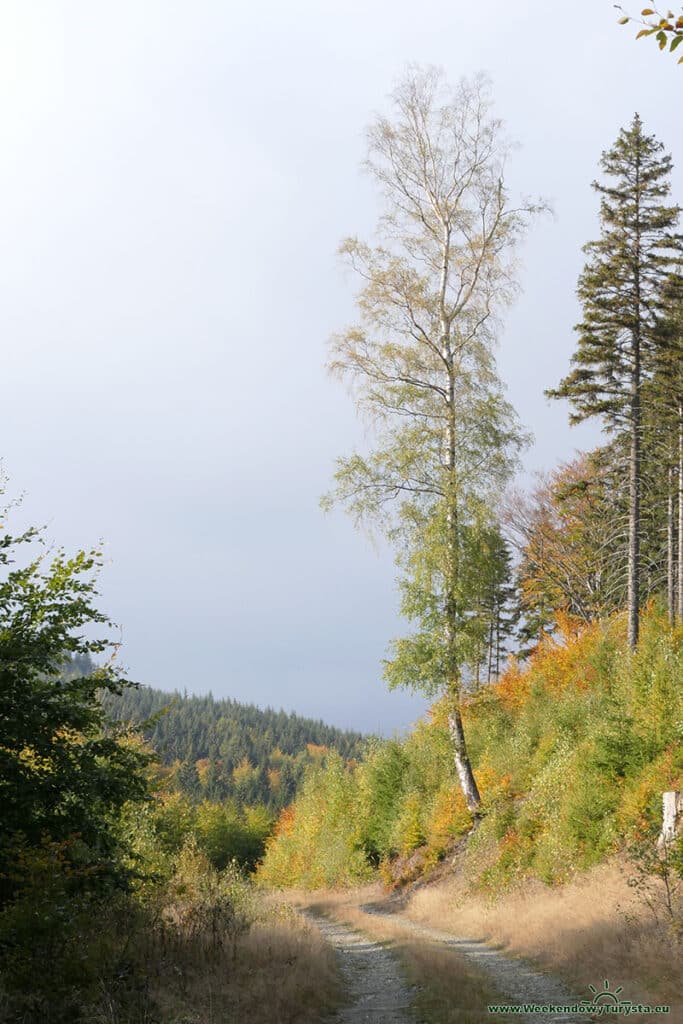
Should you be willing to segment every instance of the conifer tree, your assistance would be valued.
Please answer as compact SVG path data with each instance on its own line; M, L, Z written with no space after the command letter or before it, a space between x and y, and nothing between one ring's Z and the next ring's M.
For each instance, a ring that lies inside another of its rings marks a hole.
M656 368L652 389L655 420L662 439L656 457L664 474L663 487L666 491L667 547L667 601L672 625L676 618L683 619L683 273L675 272L666 279L662 289L661 316L655 336L656 344Z
M613 147L602 155L600 165L608 181L592 183L601 198L600 209L601 237L583 247L588 259L578 283L578 294L583 307L583 319L576 329L580 337L573 359L574 369L549 396L569 399L573 407L572 423L599 416L610 433L628 435L629 447L628 474L629 498L627 606L628 610L628 641L631 648L637 645L640 590L640 569L643 385L653 372L655 330L662 282L674 264L679 237L674 232L681 209L668 201L672 160L658 140L644 133L640 117L636 114L630 126L621 130Z

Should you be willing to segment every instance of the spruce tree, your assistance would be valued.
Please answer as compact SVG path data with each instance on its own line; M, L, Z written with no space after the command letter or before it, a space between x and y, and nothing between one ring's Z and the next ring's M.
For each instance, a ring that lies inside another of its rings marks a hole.
M663 285L661 297L661 316L655 336L656 344L656 368L652 389L655 420L662 439L657 459L665 477L664 485L667 511L667 601L671 623L677 618L683 619L683 273L679 270L667 278Z
M629 505L627 602L629 646L635 647L638 640L640 564L643 386L654 370L654 339L662 282L675 262L680 236L674 234L681 208L666 201L670 192L671 159L657 139L644 133L640 117L636 113L630 127L621 130L613 147L602 155L600 165L608 181L592 183L600 198L601 237L583 247L588 259L578 283L578 294L583 307L583 319L577 327L579 342L572 360L574 368L555 390L547 393L552 397L569 399L573 407L572 423L599 415L609 433L628 436L629 451L628 468Z

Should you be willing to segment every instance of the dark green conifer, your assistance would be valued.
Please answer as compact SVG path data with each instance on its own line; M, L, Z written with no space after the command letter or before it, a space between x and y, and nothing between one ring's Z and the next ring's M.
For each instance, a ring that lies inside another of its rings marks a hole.
M639 615L643 396L643 386L653 372L656 329L662 282L675 264L680 238L675 232L681 208L668 202L672 160L658 140L644 133L640 117L636 114L629 128L622 129L613 147L602 155L600 165L608 181L592 183L601 198L600 209L601 234L599 240L590 242L583 248L588 258L578 284L578 294L583 307L583 319L577 327L579 342L572 360L574 367L550 396L569 399L573 407L572 423L599 415L609 433L627 435L629 444L628 476L629 484L628 565L627 597L629 645L637 645Z

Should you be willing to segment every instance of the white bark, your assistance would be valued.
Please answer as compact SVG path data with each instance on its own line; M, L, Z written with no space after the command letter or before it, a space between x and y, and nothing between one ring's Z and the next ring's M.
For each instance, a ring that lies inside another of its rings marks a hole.
M664 849L675 840L683 822L683 791L670 791L663 793L663 817L662 828L657 844L660 849Z

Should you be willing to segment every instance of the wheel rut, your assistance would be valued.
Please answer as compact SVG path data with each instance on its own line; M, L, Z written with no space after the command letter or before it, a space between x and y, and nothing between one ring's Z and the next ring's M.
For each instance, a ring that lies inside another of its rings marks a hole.
M304 914L336 951L349 1002L336 1013L333 1024L429 1024L417 1018L410 1005L416 991L402 975L397 956L381 943L338 921L306 909ZM371 903L358 907L364 913L391 921L394 928L398 925L406 938L448 949L489 976L498 995L496 1003L551 1005L572 1005L580 1001L560 980L492 948L481 941L458 937L446 932L416 923L396 912L387 913ZM532 1024L571 1024L592 1019L588 1014L577 1014L561 1012L514 1013L514 1019ZM490 1021L505 1019L503 1015L490 1014ZM486 1007L482 1006L482 1015L486 1014Z
M571 1005L581 1001L576 995L570 992L564 983L554 976L546 974L518 959L506 955L492 948L482 941L458 937L453 934L419 924L397 913L388 913L371 904L365 904L359 908L364 912L399 924L405 934L450 949L488 975L496 989L510 1004ZM569 1024L590 1019L587 1015L558 1012L548 1013L537 1013L531 1014L514 1014L514 1019L542 1024L559 1023ZM502 1015L492 1015L491 1020L502 1019Z
M347 994L350 998L349 1003L338 1011L333 1019L336 1024L417 1024L417 1020L409 1008L414 991L408 984L402 974L395 956L380 943L340 923L307 911L305 915L336 951Z

